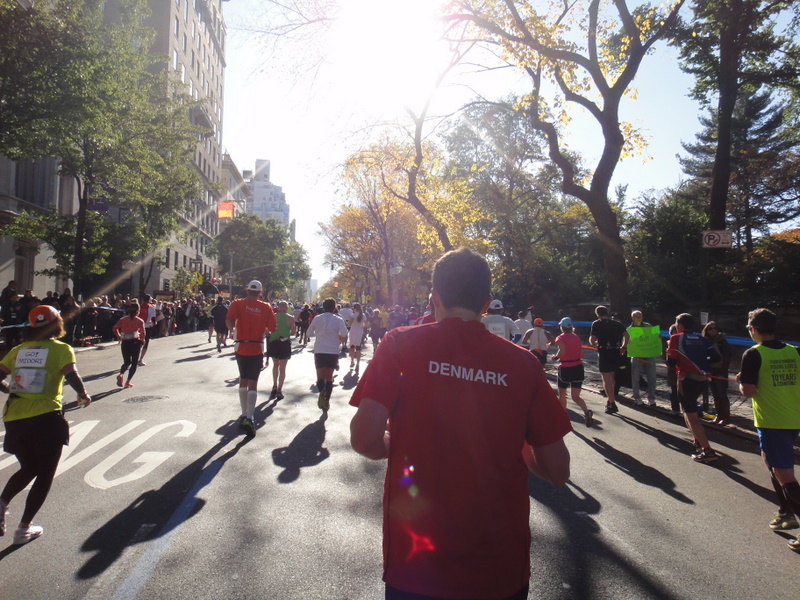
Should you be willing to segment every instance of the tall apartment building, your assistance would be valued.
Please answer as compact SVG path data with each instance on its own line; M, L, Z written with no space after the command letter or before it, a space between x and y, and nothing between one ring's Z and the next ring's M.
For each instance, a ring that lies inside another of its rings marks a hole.
M151 273L143 290L139 284L139 276L124 277L124 265L109 265L108 273L117 283L115 287L105 291L137 294L168 289L179 267L198 271L210 278L219 273L217 262L206 255L208 245L218 232L217 207L221 192L217 191L223 173L222 130L226 31L222 11L222 0L149 0L151 15L147 24L156 30L153 53L169 57L168 63L159 65L176 73L190 95L203 103L189 117L209 132L198 143L192 163L208 190L194 200L193 207L180 218L181 231L170 239L164 250L160 251L161 265L154 264L153 257L133 257L138 269ZM57 211L63 214L75 213L77 207L77 191L73 179L57 176L57 158L15 162L0 156L0 224L22 212ZM62 291L70 282L36 274L37 271L57 267L50 251L40 243L1 236L0 241L0 285L16 279L18 290L33 289L35 294L43 295L45 291ZM111 2L106 7L107 18L114 19L114 6ZM115 207L106 207L113 213Z
M217 262L206 255L208 245L218 232L217 207L221 193L216 189L223 176L222 135L226 30L222 12L222 0L150 0L152 15L149 23L157 32L153 52L170 57L167 67L179 76L189 94L204 103L190 115L193 122L207 129L209 133L197 144L193 164L208 189L203 196L195 200L192 210L181 216L181 233L188 236L174 235L161 256L163 266L154 269L146 291L169 289L171 281L180 267L200 272L209 279L218 273Z
M290 222L290 208L286 201L286 197L281 187L271 182L270 177L270 160L257 159L254 172L245 170L244 175L249 184L251 192L247 204L247 212L252 213L263 219L273 218L289 226Z

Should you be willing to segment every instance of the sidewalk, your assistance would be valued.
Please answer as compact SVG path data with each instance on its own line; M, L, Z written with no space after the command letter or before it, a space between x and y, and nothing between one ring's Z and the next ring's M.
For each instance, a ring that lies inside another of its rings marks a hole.
M715 417L708 415L701 420L706 427L758 443L758 438L753 421L753 414L751 402L740 394L732 374L729 379L728 392L731 405L731 423L725 427L709 422ZM657 365L656 407L652 408L646 405L636 406L632 397L632 389L622 386L617 401L631 409L655 413L660 418L674 420L683 424L683 415L671 415L670 390L666 380L666 365ZM585 377L583 389L599 395L602 389L602 379L598 370L594 353L584 350ZM557 365L548 361L545 371L551 380L556 380ZM800 457L800 438L795 444L795 455ZM709 405L713 408L713 396L709 397Z

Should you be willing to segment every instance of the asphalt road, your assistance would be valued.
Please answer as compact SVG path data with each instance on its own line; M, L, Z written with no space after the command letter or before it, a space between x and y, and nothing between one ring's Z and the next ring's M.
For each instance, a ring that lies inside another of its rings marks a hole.
M312 354L296 347L281 402L268 401L272 371L263 372L255 438L248 440L238 430L237 370L230 349L219 355L202 332L154 341L132 389L118 390L114 381L120 358L117 346L78 353L78 365L96 402L88 408L68 411L73 435L49 498L35 521L45 527L45 535L23 547L10 546L10 534L0 541L0 600L101 599L381 599L381 499L384 464L361 458L348 447L348 424L354 410L346 404L356 379L343 359L328 418L317 409ZM679 420L660 413L623 406L614 417L602 413L604 398L583 392L596 414L596 426L588 430L574 413L575 432L567 439L572 457L572 479L560 490L530 477L533 574L530 597L547 599L628 598L796 598L800 557L787 548L784 537L767 529L774 510L773 492L753 442L714 430L710 440L724 457L708 466L690 460L691 437ZM4 483L16 465L14 458L0 453L0 483ZM11 528L21 513L20 497L11 505ZM68 408L74 408L74 392L68 390Z

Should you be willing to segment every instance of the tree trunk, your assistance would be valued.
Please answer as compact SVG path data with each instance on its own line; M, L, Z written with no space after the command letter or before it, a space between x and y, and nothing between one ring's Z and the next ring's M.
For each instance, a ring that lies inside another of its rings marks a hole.
M79 177L76 176L79 191L78 198L78 207L74 248L73 279L73 285L72 294L76 299L87 291L86 289L87 279L84 274L84 248L85 244L84 240L86 233L86 223L88 207L88 202L91 186L82 182Z
M712 179L708 211L710 229L721 230L726 228L727 202L731 170L732 127L734 110L738 93L738 68L740 59L736 31L736 15L730 15L730 19L724 21L729 25L722 30L720 39L719 96L717 109L718 127L717 147L712 172Z

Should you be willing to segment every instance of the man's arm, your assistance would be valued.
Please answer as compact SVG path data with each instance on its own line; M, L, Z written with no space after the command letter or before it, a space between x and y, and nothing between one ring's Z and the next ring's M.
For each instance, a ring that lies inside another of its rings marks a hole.
M380 403L369 398L363 398L350 424L351 438L351 447L361 455L374 460L380 460L388 457L389 452L390 436L386 430L389 413L388 409Z
M526 443L523 448L523 458L528 469L536 475L556 486L562 486L570 477L570 454L562 438L555 442L542 446L533 447Z

